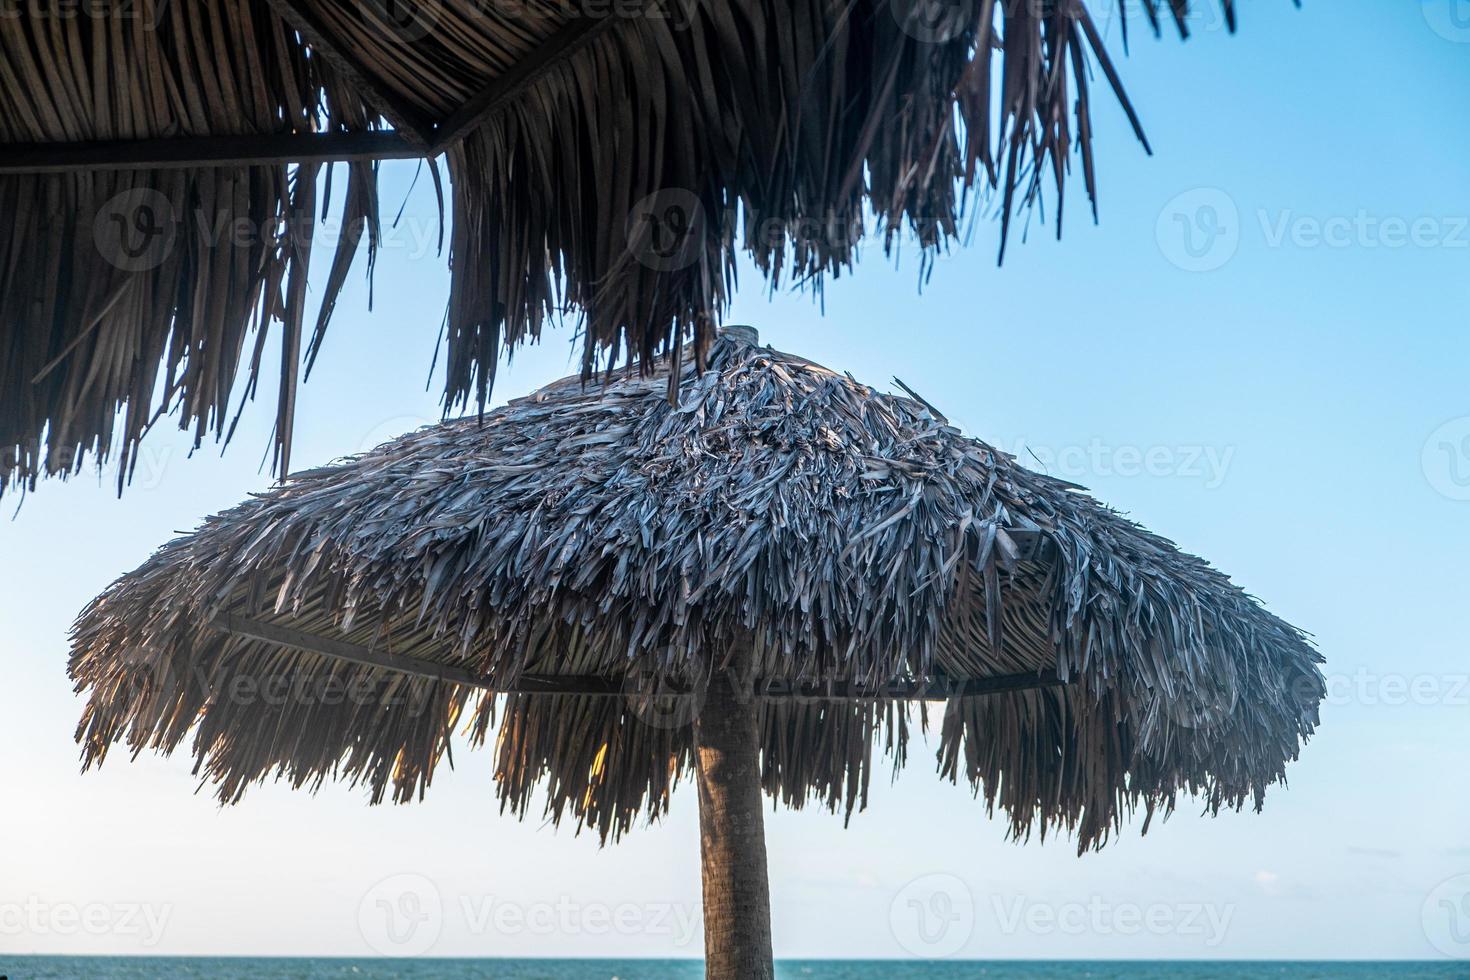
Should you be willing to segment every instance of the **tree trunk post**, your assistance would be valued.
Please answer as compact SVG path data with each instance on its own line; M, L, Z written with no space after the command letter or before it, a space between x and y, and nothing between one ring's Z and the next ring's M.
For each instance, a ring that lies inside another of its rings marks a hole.
M699 802L706 973L707 980L768 980L774 976L768 872L763 826L763 799L760 781L758 704L752 696L745 672L733 667L710 681L704 705L694 722Z

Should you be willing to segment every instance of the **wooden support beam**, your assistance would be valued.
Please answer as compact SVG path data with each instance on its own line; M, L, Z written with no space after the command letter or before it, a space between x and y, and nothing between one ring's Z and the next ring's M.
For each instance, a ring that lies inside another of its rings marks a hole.
M485 686L479 677L461 668L384 652L341 640L309 633L232 614L221 614L211 621L210 626L233 635L318 654L335 659L412 675L480 687Z
M513 686L500 688L462 668L386 652L229 613L217 616L209 625L227 633L356 664L504 693L627 697L688 697L696 693L691 690L652 690L641 686L637 675L626 679L570 675L522 675ZM924 681L901 681L875 688L843 682L817 683L756 682L755 697L771 700L935 700L1052 687L1066 683L1053 672L1047 671L955 680L936 678Z
M554 66L575 54L610 27L619 17L610 10L603 16L576 16L516 62L512 67L475 94L436 127L431 152L436 155L450 148L485 121L489 116L522 93Z
M105 170L166 169L281 164L285 163L424 158L426 150L406 142L399 133L387 131L355 133L297 134L246 136L216 136L107 141L0 144L0 174L41 173Z
M292 28L298 33L307 46L326 60L343 80L353 87L363 100L390 122L406 141L426 151L433 138L433 122L416 108L384 88L381 83L335 40L317 14L299 0L266 0L270 7Z
M768 682L759 696L768 698L788 698L800 700L857 700L880 699L905 700L942 700L954 697L965 697L1060 686L1066 683L1051 670L961 679L936 677L920 681L897 681L877 687L841 683L831 684L790 685L782 682Z
M386 91L331 39L331 34L301 0L268 0L273 9L362 94L364 100L396 127L393 131L353 133L239 135L235 136L155 137L133 140L0 144L0 175L9 174L266 165L312 162L433 158L451 147L555 66L575 54L621 18L609 12L606 16L579 16L563 26L437 125Z

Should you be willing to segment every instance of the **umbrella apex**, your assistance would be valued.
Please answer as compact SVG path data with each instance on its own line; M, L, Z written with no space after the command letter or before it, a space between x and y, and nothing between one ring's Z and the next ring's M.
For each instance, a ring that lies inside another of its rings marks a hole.
M720 328L719 332L721 337L755 346L759 346L759 336L758 331L755 327L747 325L727 325Z

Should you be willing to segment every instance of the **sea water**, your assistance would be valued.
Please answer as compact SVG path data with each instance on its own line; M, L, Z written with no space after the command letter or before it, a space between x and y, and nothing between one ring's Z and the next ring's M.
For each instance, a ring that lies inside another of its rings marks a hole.
M403 960L318 958L178 957L13 957L0 954L0 978L7 980L73 980L77 978L117 978L123 980L182 980L186 978L226 978L230 980L500 980L700 980L704 974L699 960L424 959ZM1228 980L1257 977L1302 980L1434 980L1470 978L1470 962L1136 961L1030 961L778 960L776 974L782 980L1058 980Z

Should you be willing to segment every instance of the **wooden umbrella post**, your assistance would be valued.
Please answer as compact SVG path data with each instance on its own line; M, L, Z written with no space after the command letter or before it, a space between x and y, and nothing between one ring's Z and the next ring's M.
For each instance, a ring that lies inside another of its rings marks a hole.
M769 886L763 820L757 702L742 685L749 681L741 670L733 669L711 681L707 697L695 723L700 824L706 972L708 980L761 980L774 977Z

